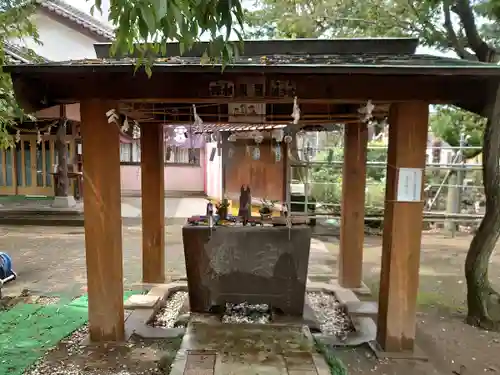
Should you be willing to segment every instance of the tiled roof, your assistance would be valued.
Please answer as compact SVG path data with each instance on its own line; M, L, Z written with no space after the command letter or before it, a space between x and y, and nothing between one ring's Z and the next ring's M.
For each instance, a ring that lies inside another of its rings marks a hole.
M244 41L244 53L225 66L227 71L242 73L256 72L261 73L345 74L396 75L473 76L494 77L500 76L500 65L414 53L417 40L407 39L314 40L297 40ZM21 66L5 67L6 71L14 72L75 73L117 72L128 73L133 71L138 60L134 52L130 56L116 57L109 57L110 43L95 43L94 47L98 58L41 64L25 64ZM156 72L176 72L205 73L211 70L220 70L222 66L204 60L201 56L208 44L202 42L183 56L179 56L179 43L168 43L165 56L151 56L152 70Z
M323 73L340 73L353 72L375 74L386 74L390 73L419 75L424 74L452 74L500 76L500 69L499 65L426 55L405 55L335 54L318 56L296 55L284 55L252 56L241 56L226 66L226 70L263 71L271 72L276 71L286 73L291 70L304 72ZM105 58L97 59L76 60L28 65L23 65L24 69L39 71L91 71L122 72L131 71L138 59L126 57L118 59ZM152 71L207 71L212 67L219 69L221 65L204 63L199 57L169 57L153 59ZM6 70L15 71L15 68Z
M8 61L13 64L33 64L39 62L44 62L46 63L50 61L40 56L35 54L31 51L25 48L9 43L4 43L4 51L8 58Z
M62 0L36 0L36 3L46 9L70 20L78 24L95 33L104 37L110 41L114 40L114 32L112 28L106 25L90 15L70 5L66 2Z

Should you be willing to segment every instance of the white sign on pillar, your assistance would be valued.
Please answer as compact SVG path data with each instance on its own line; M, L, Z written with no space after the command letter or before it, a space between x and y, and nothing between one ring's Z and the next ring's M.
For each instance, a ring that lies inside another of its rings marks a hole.
M422 183L423 169L419 168L399 168L398 178L397 193L397 202L419 202L422 200L421 195Z

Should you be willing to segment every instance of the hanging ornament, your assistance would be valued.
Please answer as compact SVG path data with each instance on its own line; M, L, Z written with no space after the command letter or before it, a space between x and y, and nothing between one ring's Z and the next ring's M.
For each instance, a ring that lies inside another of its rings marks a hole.
M217 134L215 134L217 145L217 152L218 156L221 156L222 154L222 137L219 130L216 130L215 133Z
M133 139L139 139L140 137L140 128L137 122L134 122L133 128L132 131L132 135Z
M279 143L277 144L276 145L274 150L275 156L275 161L278 162L281 160L281 147Z
M121 127L121 131L125 133L128 132L129 128L130 128L128 120L128 117L126 116Z
M193 126L191 125L190 124L189 131L190 147L188 152L189 158L189 162L192 164L196 164L197 161L194 149L194 143L193 130Z
M257 146L255 146L252 151L252 159L255 160L259 160L260 158L260 148Z
M37 130L37 144L41 144L42 140L42 136L41 135L40 130Z
M228 137L228 141L230 142L234 142L238 139L236 139L236 134L234 133L230 134Z
M279 143L283 141L284 135L284 130L282 129L274 129L272 132L272 138L274 139Z
M311 158L313 154L313 149L310 144L310 142L308 142L307 141L306 146L303 151L304 153L304 157L306 161L310 161Z
M272 132L272 138L276 140L277 143L274 150L275 157L275 161L278 162L281 160L281 142L283 141L284 135L284 130L280 129L274 129Z
M360 116L362 121L364 122L368 122L373 118L373 114L372 114L375 107L371 100L368 100L365 106L360 107L357 112L362 116Z
M15 136L15 143L19 143L21 139L21 135L20 130L17 130Z
M195 104L193 104L193 113L194 121L195 131L202 133L204 132L203 120L201 118L197 113L197 110Z
M260 145L262 142L264 138L264 137L261 132L255 131L257 132L253 132L252 135L256 144L256 145L252 151L252 158L255 160L259 160L260 158Z
M116 110L115 109L111 109L106 112L106 116L108 120L108 123L116 122L115 123L119 120L119 116L116 114Z
M287 144L290 144L292 141L292 136L290 135L286 135L283 140L285 140L283 141Z
M177 143L183 143L185 142L187 138L186 133L186 128L183 126L178 126L174 128L174 135L173 140Z
M300 119L301 113L300 109L298 105L298 101L297 97L294 97L293 111L291 115L291 116L293 119L293 123L294 125L298 124L298 123Z

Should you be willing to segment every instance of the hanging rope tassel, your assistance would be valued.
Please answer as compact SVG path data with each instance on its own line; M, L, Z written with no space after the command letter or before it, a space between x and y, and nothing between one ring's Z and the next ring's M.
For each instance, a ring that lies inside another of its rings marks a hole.
M193 114L195 130L201 133L205 132L204 131L203 121L201 118L197 113L196 105L194 103L193 106Z
M299 107L298 104L298 98L296 97L294 97L293 111L291 115L291 116L293 119L293 124L296 125L298 124L301 116L301 112Z

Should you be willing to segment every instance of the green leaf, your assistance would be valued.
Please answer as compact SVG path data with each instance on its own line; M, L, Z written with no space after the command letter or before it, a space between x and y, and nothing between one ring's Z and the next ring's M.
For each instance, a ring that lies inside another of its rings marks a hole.
M168 0L153 0L153 5L156 15L156 21L159 22L166 15L167 11L168 4Z
M146 73L149 79L150 77L151 79L152 73L151 63L146 63L148 64L145 64L144 68Z
M148 2L142 2L140 5L140 11L142 16L142 20L143 22L146 26L148 30L148 34L152 34L157 30L156 26L156 22L155 18L154 9L150 6ZM141 31L141 35L144 36L144 35ZM146 39L147 42L147 36L145 39Z

